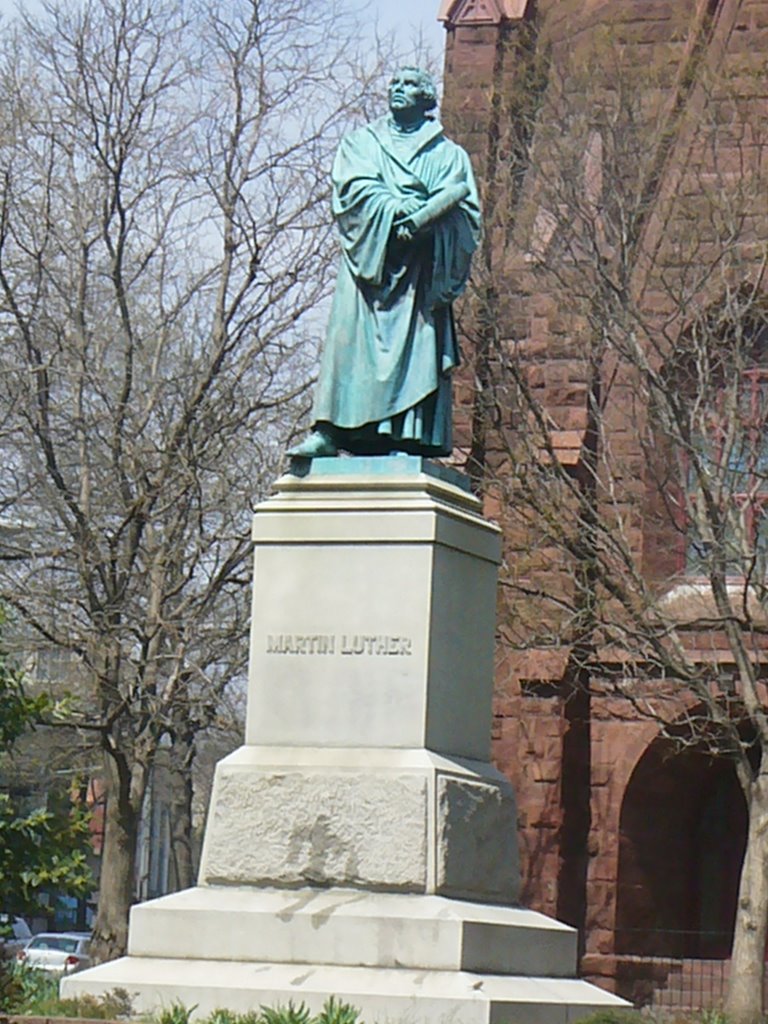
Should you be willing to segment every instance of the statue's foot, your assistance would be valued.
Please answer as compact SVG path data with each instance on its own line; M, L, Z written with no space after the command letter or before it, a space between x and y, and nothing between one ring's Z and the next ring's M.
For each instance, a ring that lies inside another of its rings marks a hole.
M289 457L307 458L324 457L332 457L338 455L338 448L329 435L319 430L314 430L304 440L287 451Z

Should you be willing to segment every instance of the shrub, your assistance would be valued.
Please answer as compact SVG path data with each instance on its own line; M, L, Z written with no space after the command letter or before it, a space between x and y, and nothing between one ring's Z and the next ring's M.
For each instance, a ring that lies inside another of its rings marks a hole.
M9 1013L36 1013L38 1007L58 998L58 981L48 973L38 970L18 961L3 961L0 967L0 992L2 996L2 1006Z
M165 1008L155 1015L154 1020L159 1024L189 1024L191 1016L198 1005L196 1004L190 1007L185 1007L180 1001L175 1001L170 1006Z
M98 1020L128 1019L131 1015L132 1009L130 996L125 990L116 989L99 998L88 994L64 999L60 998L58 992L59 977L19 962L11 963L5 962L0 964L0 1005L6 1012L22 1015L49 1017L74 1017Z
M290 1000L286 1006L279 1006L275 1008L261 1007L261 1016L262 1024L311 1024L312 1018L310 1012L305 1003L301 1002L297 1006Z
M357 1024L360 1016L360 1011L356 1008L350 1005L337 1000L332 995L324 1005L322 1010L315 1019L316 1024Z
M647 1018L638 1011L609 1008L598 1010L585 1018L580 1018L578 1024L648 1024Z
M239 1014L225 1008L216 1009L202 1024L359 1024L359 1010L331 996L317 1015L312 1016L305 1003L294 1004L291 1000L285 1005L274 1007L261 1006L260 1010ZM177 1002L155 1014L152 1019L155 1024L190 1024L190 1019L195 1007L188 1008Z

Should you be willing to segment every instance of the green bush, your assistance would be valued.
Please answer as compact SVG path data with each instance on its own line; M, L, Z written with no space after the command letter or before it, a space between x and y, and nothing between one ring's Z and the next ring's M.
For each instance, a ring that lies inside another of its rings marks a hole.
M290 1000L286 1006L279 1006L275 1008L261 1007L261 1024L311 1024L312 1018L309 1010L303 1002L296 1005Z
M337 1000L332 995L324 1005L322 1010L315 1019L316 1024L357 1024L360 1016L360 1011L354 1007Z
M700 1019L701 1024L728 1024L728 1019L725 1015L722 1009L716 1008L710 1008L702 1011L701 1010Z
M586 1017L579 1019L578 1024L648 1024L648 1019L638 1011L606 1008L597 1011Z
M176 1001L169 1006L165 1008L155 1015L154 1020L159 1024L189 1024L190 1019L192 1014L197 1007L196 1004L190 1007L185 1007L180 1001Z
M59 998L59 977L20 962L7 962L0 963L0 1006L6 1012L20 1015L50 1017L76 1017L97 1020L127 1019L132 1015L131 999L126 991L117 988L99 999L88 994L66 999Z
M117 1020L130 1018L132 1014L132 1001L127 991L118 988L100 997L87 994L65 999L52 1000L50 1006L35 1012L42 1016L63 1016L76 1017L97 1020Z
M21 993L19 980L15 977L15 973L12 968L12 961L8 960L0 959L0 1008L5 1011L13 1013L21 997Z
M124 989L116 989L99 998L87 994L63 999L58 996L58 977L21 963L0 961L0 1006L5 1012L21 1015L49 1017L68 1017L98 1020L130 1019L132 1011L131 998ZM202 1024L359 1024L359 1010L331 996L317 1015L313 1016L304 1003L295 1004L291 1001L285 1006L267 1007L241 1014L223 1008L215 1010ZM187 1007L178 1001L151 1016L151 1024L189 1024L196 1006ZM596 1024L616 1024L605 1020Z
M58 982L56 978L47 973L33 968L21 962L12 960L3 962L0 966L0 1005L8 1012L18 1014L27 1014L36 1013L38 1005L42 1005L58 997Z
M259 1010L251 1011L243 1014L239 1014L227 1009L216 1009L207 1019L207 1024L262 1024L262 1012Z
M653 1011L646 1010L642 1012L630 1009L616 1009L607 1007L578 1020L577 1024L728 1024L728 1019L720 1009L716 1008L694 1011L657 1010Z
M200 1024L359 1024L359 1010L331 996L317 1015L313 1016L304 1003L295 1004L290 1000L287 1005L274 1007L261 1006L260 1010L239 1014L227 1009L221 1008L216 1010ZM157 1013L152 1018L153 1024L190 1024L190 1018L196 1007L187 1007L177 1002Z

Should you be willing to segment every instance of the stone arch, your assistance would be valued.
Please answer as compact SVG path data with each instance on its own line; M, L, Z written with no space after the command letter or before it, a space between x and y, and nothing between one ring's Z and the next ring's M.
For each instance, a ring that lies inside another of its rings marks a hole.
M728 957L735 914L739 872L745 848L747 824L746 805L731 761L696 747L680 747L661 735L652 741L637 763L625 789L620 815L615 944L616 953L678 957Z

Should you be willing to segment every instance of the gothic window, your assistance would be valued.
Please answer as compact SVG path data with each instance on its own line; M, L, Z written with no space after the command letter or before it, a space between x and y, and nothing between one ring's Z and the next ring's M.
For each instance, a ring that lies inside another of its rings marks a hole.
M738 345L729 345L726 337L727 355L707 373L715 383L708 392L704 387L692 396L691 449L688 459L684 567L686 574L693 576L707 575L719 562L728 577L744 577L765 574L768 554L768 357L764 343L768 338L768 327L762 322L745 325L740 333L746 358L739 358Z

